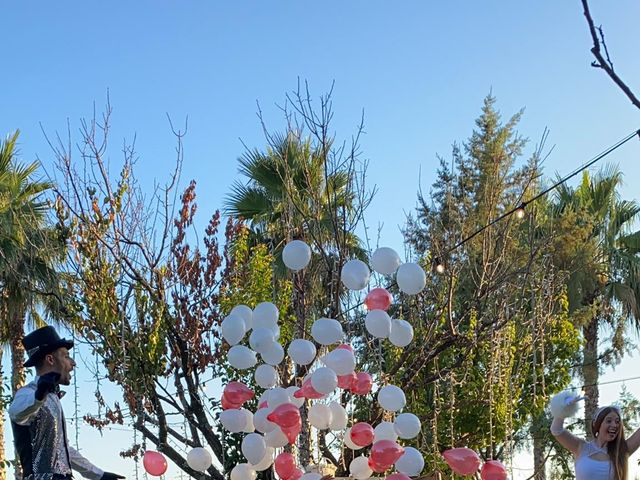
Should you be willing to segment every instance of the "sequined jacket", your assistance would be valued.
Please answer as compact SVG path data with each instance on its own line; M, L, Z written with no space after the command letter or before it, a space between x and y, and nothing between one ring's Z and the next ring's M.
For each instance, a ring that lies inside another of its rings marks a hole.
M58 394L48 393L41 402L35 398L38 376L32 382L22 388L17 392L9 410L16 448L23 470L23 480L52 480L54 475L71 476L71 468L90 480L99 480L104 472L85 459L78 451L68 445L64 415Z

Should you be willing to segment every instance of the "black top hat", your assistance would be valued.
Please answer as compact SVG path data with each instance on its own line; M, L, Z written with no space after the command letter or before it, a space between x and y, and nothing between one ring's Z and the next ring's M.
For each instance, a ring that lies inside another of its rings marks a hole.
M74 344L73 340L61 339L55 329L51 326L45 326L33 331L23 338L22 343L29 357L24 364L25 368L35 366L39 359L43 358L47 354L53 352L59 348L64 347L68 349L72 348Z

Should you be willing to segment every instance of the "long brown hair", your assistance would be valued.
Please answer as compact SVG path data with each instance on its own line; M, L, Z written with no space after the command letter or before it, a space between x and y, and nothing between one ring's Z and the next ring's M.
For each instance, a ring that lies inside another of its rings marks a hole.
M607 451L613 467L615 480L627 480L628 454L628 448L626 440L624 436L624 428L620 412L616 407L608 406L600 410L596 418L592 423L592 433L595 439L605 418L609 413L614 412L620 417L620 422L618 431L615 439L607 443Z

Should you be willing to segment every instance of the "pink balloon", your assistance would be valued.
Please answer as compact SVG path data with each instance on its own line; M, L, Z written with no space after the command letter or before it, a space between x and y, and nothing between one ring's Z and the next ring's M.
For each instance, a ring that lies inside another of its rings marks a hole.
M296 468L291 476L286 479L287 480L299 480L302 476L304 473L305 472L301 469L300 468Z
M242 403L236 403L232 402L228 399L224 393L223 393L221 401L221 405L224 410L229 409L239 409L242 407Z
M351 439L355 445L362 447L369 445L373 441L374 435L374 429L369 423L365 422L358 422L352 426L350 431Z
M241 404L254 397L254 392L244 384L242 382L232 381L226 385L224 389L223 394L231 403Z
M324 397L324 395L316 391L312 386L310 378L309 378L303 382L302 387L295 392L293 396L296 398L319 399Z
M298 424L291 427L281 427L282 432L284 433L287 438L289 444L295 444L296 441L299 434L301 430L301 423Z
M337 345L336 349L344 349L348 350L352 352L354 352L354 350L352 346L348 344L342 344L338 346Z
M301 418L299 409L293 403L284 403L275 408L267 417L268 420L283 428L290 427L301 424Z
M373 380L370 374L366 372L358 372L356 375L356 378L352 383L350 390L355 394L360 395L364 395L368 394L371 390L373 384Z
M507 480L507 471L504 465L500 461L494 460L490 460L485 462L481 470L481 476L482 480Z
M395 463L404 453L404 448L402 447L394 441L390 440L380 440L373 443L370 453L370 457L375 464L382 466L387 466L389 467Z
M471 475L477 473L480 467L481 460L476 452L468 448L464 447L465 448L455 448L444 451L442 455L447 463L454 472L460 475Z
M274 463L276 472L281 479L285 480L292 476L297 468L295 458L291 453L286 452L282 452L275 458Z
M404 474L397 472L386 477L386 480L411 480L410 477Z
M368 458L368 465L370 469L377 473L383 473L390 468L390 466L380 465L373 461L372 458Z
M357 377L354 371L352 373L344 375L339 375L337 376L338 380L338 387L345 390L349 390L351 387L353 383L357 378Z
M393 299L391 294L387 290L383 288L373 288L366 296L364 302L368 310L373 310L377 309L387 311L391 304Z
M145 470L149 475L156 476L161 476L166 472L168 464L163 454L155 451L148 450L144 452L143 461L143 465Z

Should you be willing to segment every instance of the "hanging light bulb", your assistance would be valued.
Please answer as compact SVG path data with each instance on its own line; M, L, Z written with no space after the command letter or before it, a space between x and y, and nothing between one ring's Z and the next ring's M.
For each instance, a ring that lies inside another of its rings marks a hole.
M436 258L433 263L435 272L439 274L442 274L446 271L444 263L439 260L441 259Z
M525 215L525 208L526 204L524 203L522 203L514 212L515 215L517 219L523 219Z

